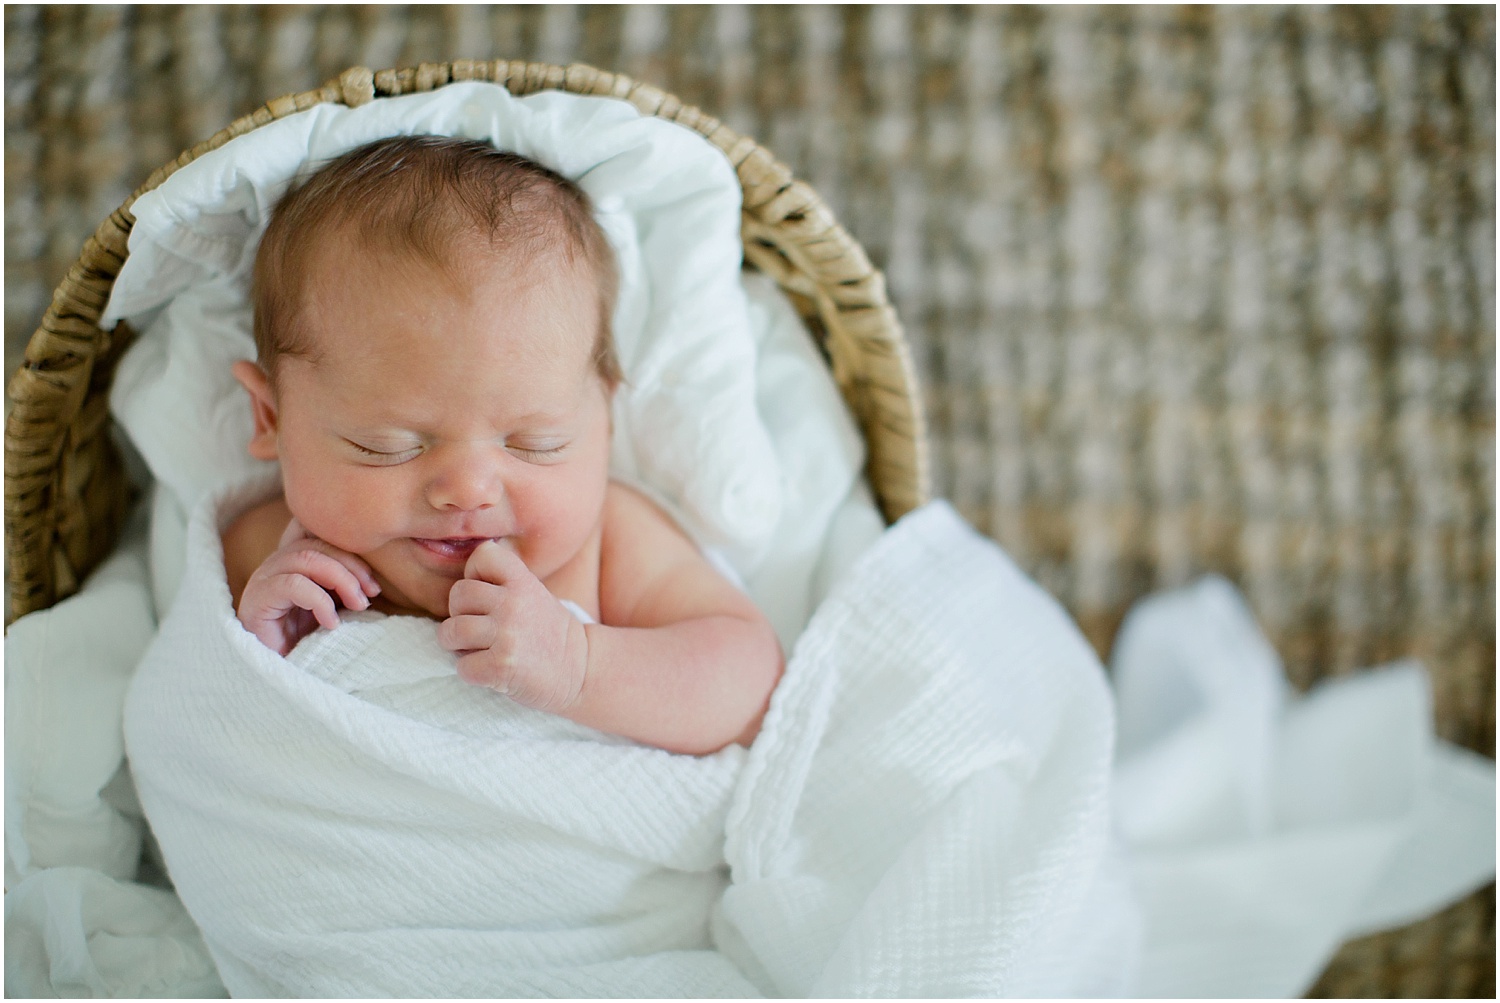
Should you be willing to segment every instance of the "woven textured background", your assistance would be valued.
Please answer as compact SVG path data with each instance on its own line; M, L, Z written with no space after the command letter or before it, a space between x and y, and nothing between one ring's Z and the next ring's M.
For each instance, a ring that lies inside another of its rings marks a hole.
M930 418L936 488L1066 603L1103 651L1132 600L1214 570L1240 584L1298 684L1410 654L1430 666L1440 734L1493 756L1495 709L1495 27L1493 7L1280 8L656 7L5 7L5 317L7 374L83 240L155 168L271 97L316 86L352 64L381 68L466 57L585 62L659 85L766 145L821 194L885 273L912 342ZM1347 946L1315 991L1333 995L1495 995L1493 887L1428 922Z

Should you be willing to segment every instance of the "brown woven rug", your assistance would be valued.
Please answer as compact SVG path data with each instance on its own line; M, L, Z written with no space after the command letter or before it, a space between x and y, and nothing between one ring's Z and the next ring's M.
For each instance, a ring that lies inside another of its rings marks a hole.
M1132 600L1214 570L1240 584L1298 684L1408 655L1431 669L1439 734L1493 756L1495 717L1495 23L1493 7L1276 8L718 7L5 7L5 309L7 374L86 235L158 165L274 95L311 88L353 63L379 68L466 57L585 62L655 83L768 146L816 189L883 268L913 344L930 416L937 489L1067 604L1102 651ZM1494 996L1494 888L1420 925L1348 945L1315 989L1317 995Z

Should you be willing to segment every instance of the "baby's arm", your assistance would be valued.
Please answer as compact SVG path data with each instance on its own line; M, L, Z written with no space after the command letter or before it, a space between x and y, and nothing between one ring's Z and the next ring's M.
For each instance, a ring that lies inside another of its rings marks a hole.
M369 567L362 560L307 534L288 511L280 498L246 512L227 529L223 539L227 579L240 622L264 644L284 657L319 625L332 630L339 622L334 595L350 609L364 609L380 590Z
M467 577L450 592L450 618L440 630L440 641L460 654L459 671L469 681L502 689L518 701L602 730L675 752L701 754L753 740L784 664L773 628L748 597L724 579L664 514L635 492L613 486L605 515L600 587L602 624L581 625L570 616L512 553L493 543L481 547L471 558Z

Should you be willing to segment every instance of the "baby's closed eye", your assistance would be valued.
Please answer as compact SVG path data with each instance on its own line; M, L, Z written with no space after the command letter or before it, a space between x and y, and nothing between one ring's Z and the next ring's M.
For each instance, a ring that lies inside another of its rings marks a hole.
M379 464L394 464L404 462L413 458L421 453L423 448L420 443L408 441L404 442L389 442L370 440L363 442L345 438L345 442L359 456L368 462Z
M555 438L534 438L508 439L505 447L513 453L525 459L535 462L542 462L560 457L572 443L568 439Z

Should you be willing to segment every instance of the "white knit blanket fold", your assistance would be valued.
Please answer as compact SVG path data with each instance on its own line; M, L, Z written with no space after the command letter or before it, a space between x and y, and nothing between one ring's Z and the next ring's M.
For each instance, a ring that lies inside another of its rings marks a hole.
M326 996L1062 995L1120 990L1134 946L1130 896L1107 880L1111 701L1098 664L1063 612L941 505L889 532L821 608L796 649L757 743L701 758L665 754L524 709L459 681L428 620L360 615L304 641L287 661L262 646L232 618L211 504L190 524L187 584L130 685L125 730L136 783L178 890L233 994Z
M1129 994L1142 930L1111 834L1109 791L1114 728L1112 697L1097 659L1064 611L996 547L969 528L945 502L909 514L882 538L821 605L794 652L759 739L753 745L729 814L726 848L732 880L714 917L718 945L777 995L848 997L1116 996Z

